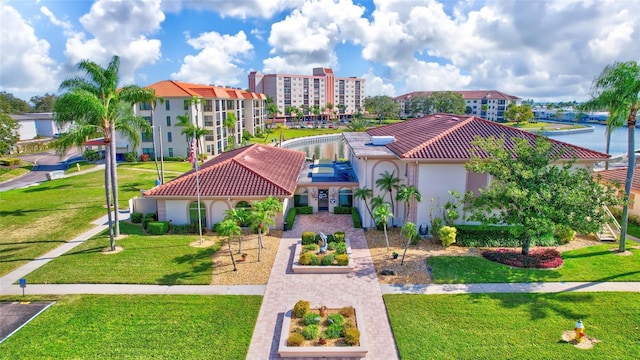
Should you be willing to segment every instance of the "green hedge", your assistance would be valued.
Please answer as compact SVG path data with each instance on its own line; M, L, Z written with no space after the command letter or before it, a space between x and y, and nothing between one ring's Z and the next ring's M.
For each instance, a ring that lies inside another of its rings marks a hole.
M317 243L316 239L316 235L314 232L310 231L306 231L302 233L301 237L301 241L302 245L316 244Z
M287 227L289 231L290 230L293 228L295 221L297 213L297 211L295 207L289 210L285 219L285 222L287 223Z
M147 232L152 235L163 235L168 232L169 228L169 222L167 221L156 221L152 222L149 222L147 226Z
M143 214L142 213L134 212L135 213L131 213L130 218L132 223L141 223L143 218Z
M302 214L300 215L309 214L313 214L313 208L310 206L302 206L298 207L295 207L296 211L296 214Z
M513 226L483 225L454 225L457 230L456 240L457 246L476 247L517 247L521 246L521 240L514 237L513 232ZM532 239L531 246L553 246L557 244L552 232L538 238Z
M195 234L199 233L198 224L196 223L191 224L172 225L171 228L171 233L176 234Z
M353 222L354 229L355 228L362 228L362 223L360 215L358 209L352 206L351 211Z
M345 236L346 238L345 232L341 231L333 233L333 236L335 240L335 242L345 242Z
M352 212L352 208L350 207L339 206L335 206L334 209L334 214L351 214Z
M20 165L21 161L21 159L19 158L0 158L0 165L9 166L11 166Z

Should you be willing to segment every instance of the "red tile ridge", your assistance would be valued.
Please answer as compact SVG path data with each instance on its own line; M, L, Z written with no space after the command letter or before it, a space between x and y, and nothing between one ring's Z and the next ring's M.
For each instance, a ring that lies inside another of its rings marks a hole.
M468 123L476 117L470 116L456 115L441 113L436 113L428 116L435 116L433 117L442 116L446 116L452 119L457 117L460 118L468 117L464 120L444 131L431 139L408 151L400 155L403 158L408 158L412 155L421 150L427 147L446 136Z

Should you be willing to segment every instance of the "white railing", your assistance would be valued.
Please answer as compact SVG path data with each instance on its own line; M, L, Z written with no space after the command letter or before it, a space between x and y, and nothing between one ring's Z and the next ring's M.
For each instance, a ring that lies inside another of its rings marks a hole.
M305 137L292 139L283 142L281 148L294 148L302 146L309 145L324 143L334 142L339 140L344 136L340 133L338 134L332 134L312 136Z

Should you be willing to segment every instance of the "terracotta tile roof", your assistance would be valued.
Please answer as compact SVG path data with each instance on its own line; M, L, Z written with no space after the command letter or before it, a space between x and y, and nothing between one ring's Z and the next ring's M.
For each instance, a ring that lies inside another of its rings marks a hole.
M385 146L401 158L414 159L453 160L466 160L470 158L471 143L476 136L504 138L506 146L512 149L514 145L512 137L526 138L533 144L538 135L477 117L446 114L434 114L423 117L411 119L385 126L370 129L366 132L372 136L394 136L396 140ZM556 151L564 154L563 159L571 159L574 154L576 158L584 160L606 160L610 155L550 139Z
M247 91L229 88L225 88L217 86L189 83L172 80L163 80L150 85L145 88L154 88L157 96L164 97L185 97L198 96L206 98L239 99L248 98L245 94ZM253 93L249 92L249 96L258 99L267 99L263 94Z
M210 197L254 197L266 196L287 197L293 195L296 187L297 178L305 159L305 153L298 151L256 144L226 152L205 163L199 168L198 175L200 186L200 196L205 198ZM196 171L191 170L169 182L144 192L144 196L153 197L196 197Z
M626 181L627 167L623 168L619 168L610 170L606 170L594 172L594 177L601 175L603 180L607 181L616 182L624 186ZM631 188L635 192L640 192L640 167L635 167L634 175Z
M495 90L450 90L454 92L461 94L465 100L474 99L481 99L485 97L488 99L493 99L516 100L521 98L508 94ZM416 96L423 95L427 96L431 95L434 91L417 91L398 96L393 98L393 100L407 100L412 98Z

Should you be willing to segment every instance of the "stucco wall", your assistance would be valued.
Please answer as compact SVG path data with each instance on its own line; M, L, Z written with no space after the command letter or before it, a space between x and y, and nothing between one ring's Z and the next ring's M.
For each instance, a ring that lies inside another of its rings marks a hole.
M464 195L466 188L466 171L462 164L421 164L418 170L418 182L417 187L422 196L422 200L417 207L417 217L416 219L417 225L424 223L430 224L429 214L433 198L434 218L438 200L439 198L440 206L444 206L448 199L450 190L455 190Z

